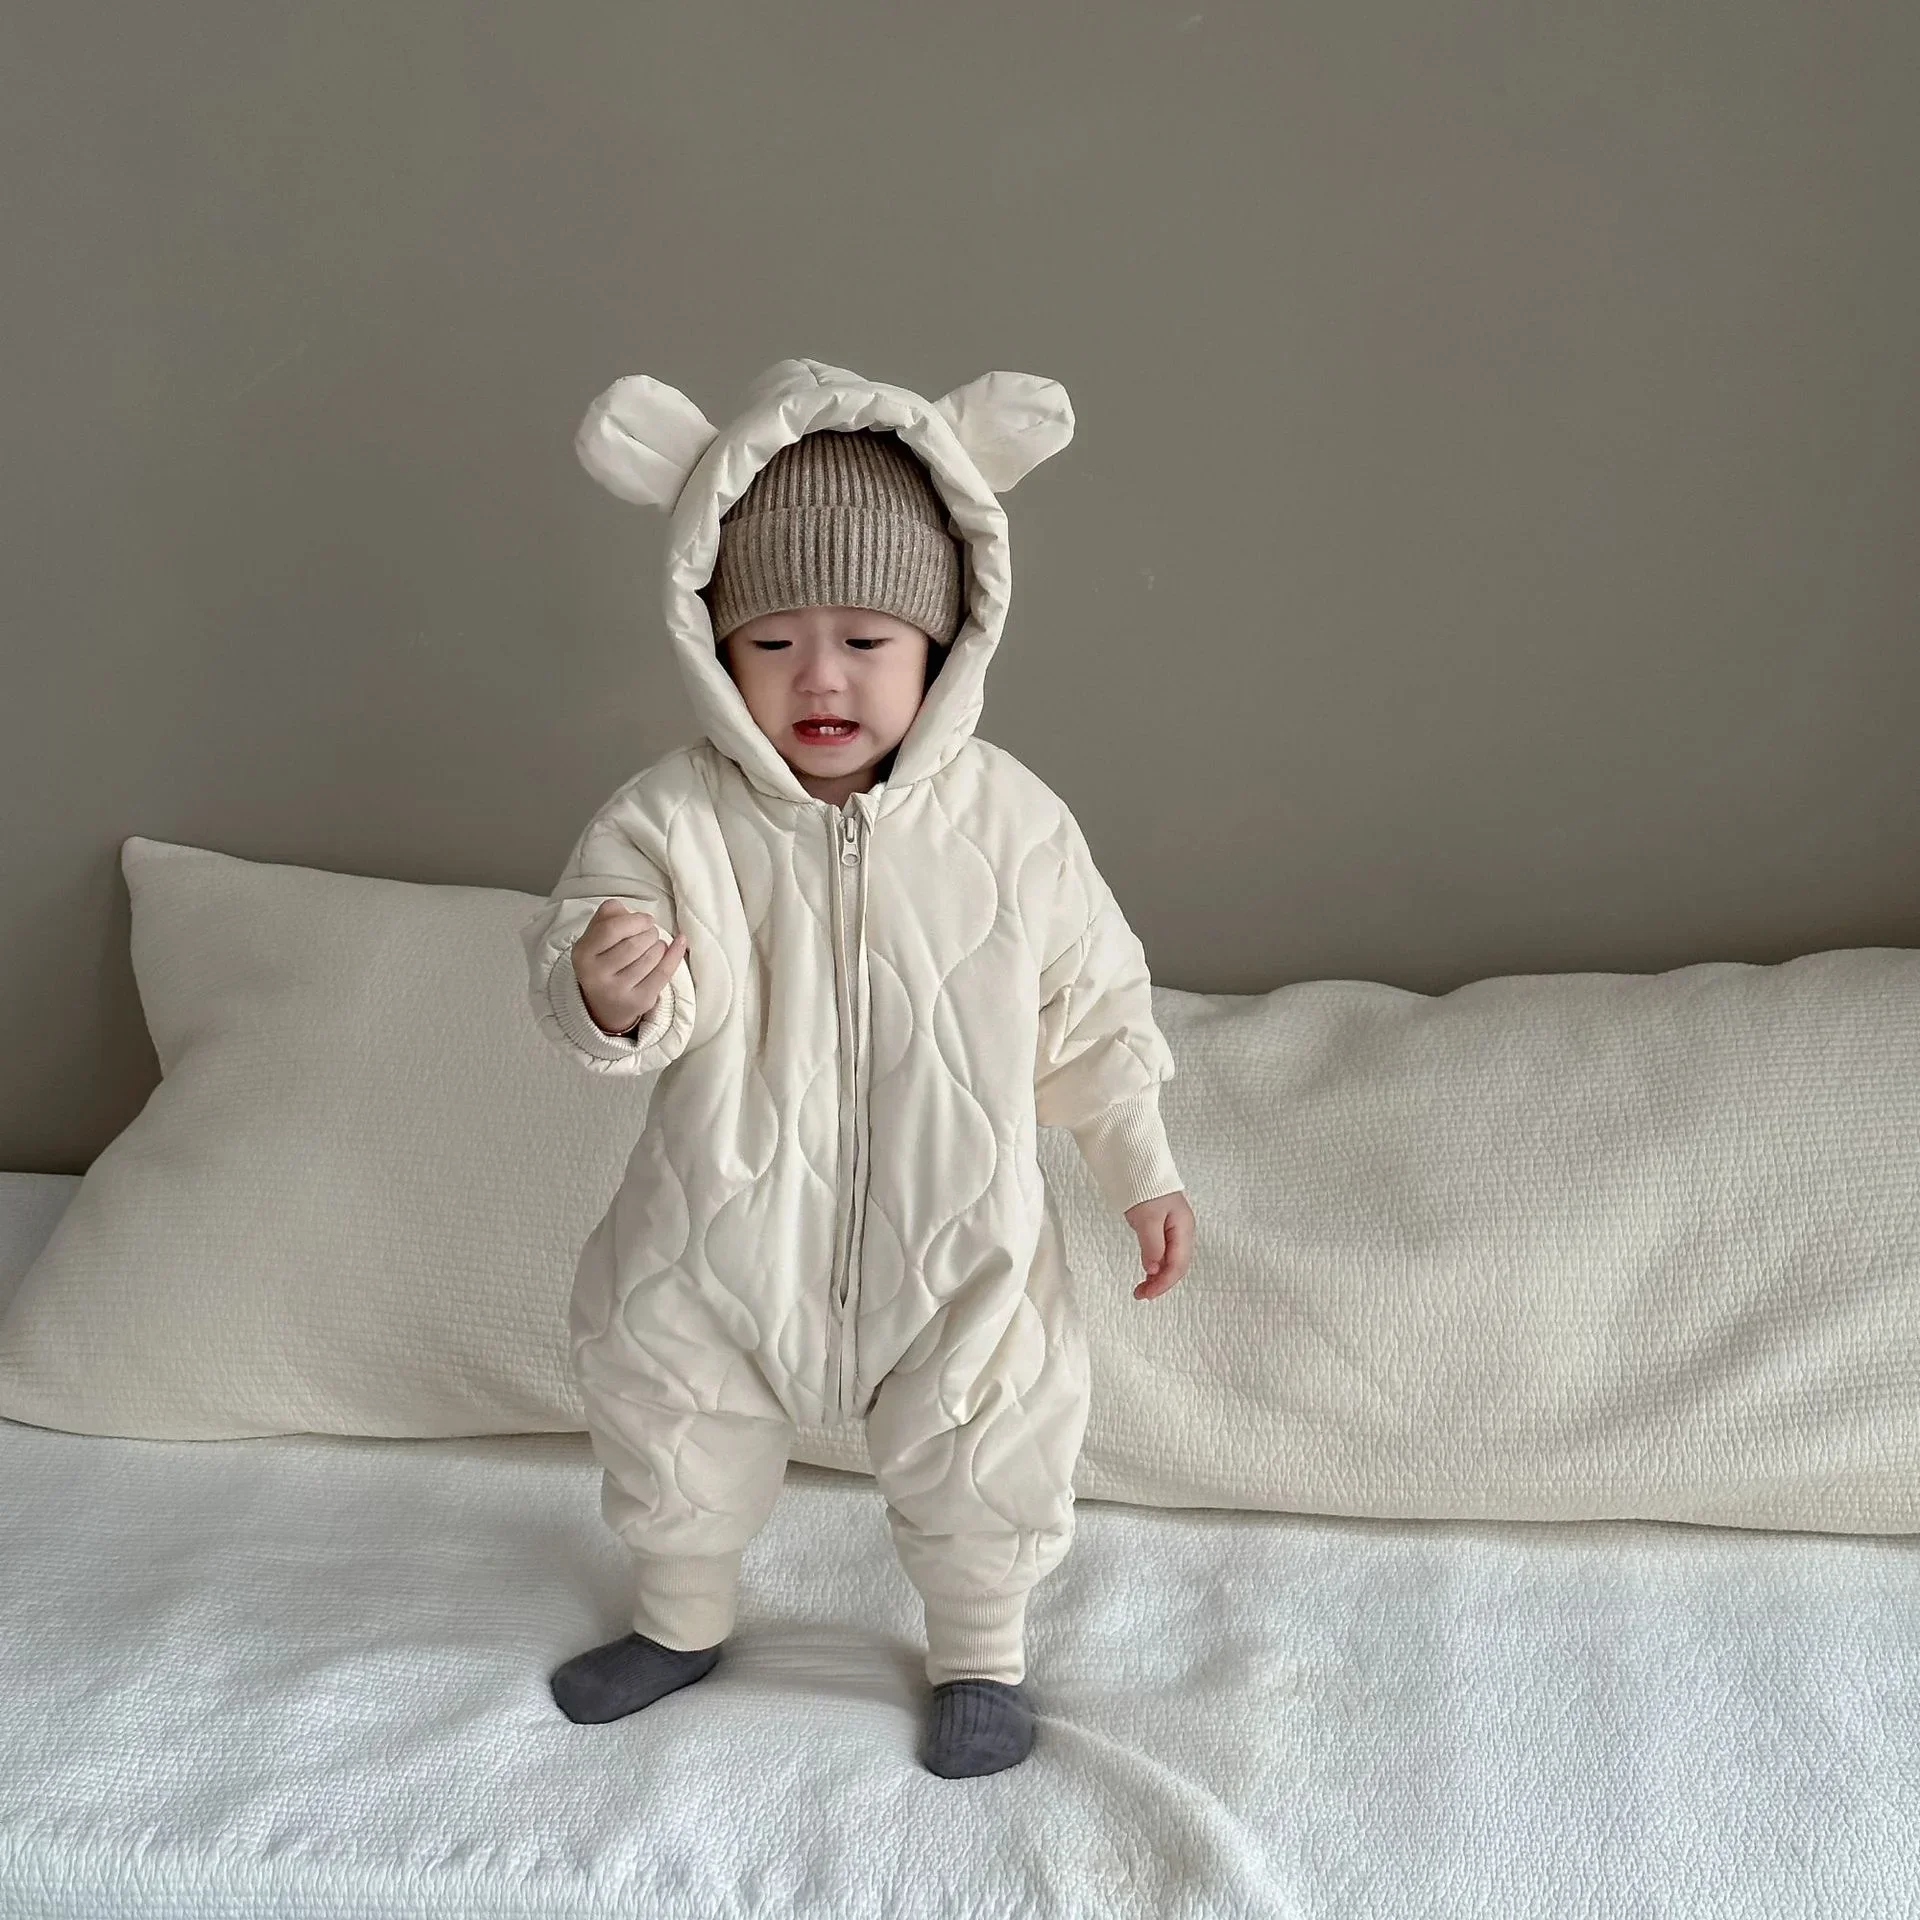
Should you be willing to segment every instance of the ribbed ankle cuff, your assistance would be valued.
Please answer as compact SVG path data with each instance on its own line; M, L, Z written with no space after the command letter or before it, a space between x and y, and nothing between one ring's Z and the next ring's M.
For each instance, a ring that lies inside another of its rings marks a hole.
M735 1625L739 1577L745 1550L710 1556L659 1556L634 1553L637 1589L632 1629L667 1647L679 1650L707 1649L726 1639Z
M924 1601L928 1654L926 1668L929 1681L936 1686L957 1678L978 1677L1018 1685L1025 1676L1024 1630L1029 1590L1009 1596L977 1596L962 1600Z

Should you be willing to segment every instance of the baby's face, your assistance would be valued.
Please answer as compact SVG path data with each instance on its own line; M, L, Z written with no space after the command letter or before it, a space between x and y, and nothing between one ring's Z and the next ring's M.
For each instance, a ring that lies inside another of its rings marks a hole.
M929 645L928 635L897 617L856 607L834 606L786 610L760 615L731 632L721 654L753 718L788 763L807 792L838 806L873 784L875 766L903 740L922 702ZM849 733L802 731L796 725L814 714L829 714L855 724Z

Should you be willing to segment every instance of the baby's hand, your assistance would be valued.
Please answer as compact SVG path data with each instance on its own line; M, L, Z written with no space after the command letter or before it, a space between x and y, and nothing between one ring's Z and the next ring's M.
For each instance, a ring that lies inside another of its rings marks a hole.
M1134 1289L1134 1298L1153 1298L1167 1291L1185 1275L1194 1243L1195 1216L1183 1190L1143 1201L1126 1210L1125 1217L1138 1237L1147 1279Z
M651 1011L688 945L684 935L677 935L671 943L661 941L654 918L611 898L604 900L572 947L572 962L588 1012L601 1029L611 1035L627 1034Z

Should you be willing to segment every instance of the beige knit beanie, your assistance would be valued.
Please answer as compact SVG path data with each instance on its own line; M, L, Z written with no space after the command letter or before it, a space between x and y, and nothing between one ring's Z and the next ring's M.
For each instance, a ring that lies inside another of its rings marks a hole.
M822 429L780 449L722 518L715 571L705 593L717 642L759 614L808 606L856 606L889 613L926 632L937 646L952 642L960 625L960 542L949 532L947 508L922 462L891 431Z

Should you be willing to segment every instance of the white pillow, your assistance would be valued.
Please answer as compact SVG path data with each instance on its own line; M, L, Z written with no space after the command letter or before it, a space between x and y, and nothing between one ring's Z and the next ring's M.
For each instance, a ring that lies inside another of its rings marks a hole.
M1774 967L1712 962L1657 975L1592 973L1488 979L1433 998L1359 980L1300 983L1260 996L1153 995L1179 1069L1161 1104L1200 1224L1193 1270L1164 1298L1137 1302L1138 1249L1058 1129L1039 1132L1092 1345L1095 1399L1075 1489L1131 1502L1397 1516L1565 1519L1633 1517L1880 1533L1920 1525L1920 952L1873 948L1814 954ZM307 1431L411 1437L580 1428L564 1324L575 1255L618 1183L653 1082L579 1071L539 1033L526 1006L521 929L540 898L505 890L420 885L259 863L133 837L124 844L136 976L165 1077L138 1118L99 1156L0 1321L0 1415L73 1431L164 1439ZM801 1431L795 1459L865 1470L859 1426Z
M644 1117L652 1082L580 1074L538 1033L527 1004L519 930L540 900L511 890L406 883L247 860L135 836L122 843L134 970L163 1077L134 1121L99 1154L0 1324L0 1414L78 1432L183 1440L296 1432L432 1436L583 1428L568 1369L564 1320L574 1252L614 1189Z

